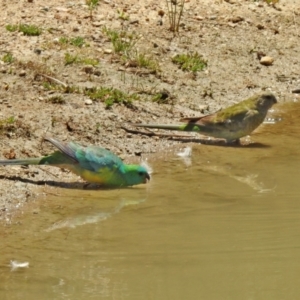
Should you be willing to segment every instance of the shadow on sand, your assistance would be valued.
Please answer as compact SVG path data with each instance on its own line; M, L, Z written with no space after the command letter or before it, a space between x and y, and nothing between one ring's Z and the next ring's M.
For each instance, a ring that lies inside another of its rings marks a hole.
M63 188L68 189L89 190L115 190L120 189L131 188L133 187L123 187L111 188L103 187L99 185L93 183L75 182L62 182L50 180L34 180L26 178L23 178L19 176L10 176L0 175L0 180L3 179L13 181L18 181L35 185L47 185L49 186Z

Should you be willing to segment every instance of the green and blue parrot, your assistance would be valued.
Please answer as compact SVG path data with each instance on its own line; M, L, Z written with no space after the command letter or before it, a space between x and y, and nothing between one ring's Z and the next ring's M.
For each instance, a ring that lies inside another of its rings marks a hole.
M234 105L206 116L186 118L179 120L184 123L175 125L169 124L132 124L135 126L140 127L162 129L184 131L193 131L211 137L224 139L230 143L238 140L242 137L248 135L260 125L264 120L268 111L277 101L276 97L272 93L266 92L251 97Z
M130 164L124 164L121 159L111 152L109 150L95 146L84 147L75 143L71 142L65 144L51 137L46 137L45 140L49 142L59 149L50 155L38 158L17 159L9 160L0 160L0 165L46 165L59 167L68 169L81 177L89 183L97 183L104 187L123 187L136 185L146 183L150 178L149 172L145 166Z

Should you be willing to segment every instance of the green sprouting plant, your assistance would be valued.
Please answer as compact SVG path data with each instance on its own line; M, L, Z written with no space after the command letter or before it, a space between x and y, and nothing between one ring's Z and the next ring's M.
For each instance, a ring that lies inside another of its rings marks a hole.
M85 43L84 38L80 37L73 37L75 38L71 38L69 42L72 45L77 47L81 47L85 45Z
M203 57L196 52L193 54L178 54L174 57L172 58L172 62L179 65L182 70L185 71L189 71L196 72L200 70L203 70L207 65L207 61L203 59Z
M38 36L42 33L42 29L41 29L35 25L21 24L20 23L18 30L18 31L23 33L24 35L31 36Z
M69 85L63 88L63 92L69 94L82 94L82 90L77 86L71 85L70 87Z
M98 121L96 124L96 130L94 130L98 133L102 132L101 131L101 125Z
M5 63L9 63L8 64L12 63L14 59L12 54L9 52L7 53L2 57L2 61Z
M129 15L124 12L126 11L122 10L123 11L117 10L118 14L118 18L125 21L129 20Z
M10 129L13 129L12 126L15 122L15 118L16 117L12 116L5 119L1 120L0 121L0 132L12 130Z
M19 31L18 30L19 26L17 25L13 25L9 24L5 26L6 30L10 31L11 32Z
M55 127L55 126L57 122L57 118L53 116L51 118L51 126L54 127Z
M46 90L50 90L55 89L53 87L49 82L45 81L42 83L43 88Z
M12 32L16 31L21 32L25 35L30 36L37 36L41 34L43 30L35 25L22 24L16 25L12 25L8 24L10 25L6 25L6 29L11 32Z
M69 39L66 37L60 37L59 39L59 43L65 45L67 45L69 43Z
M90 58L88 57L84 57L80 59L80 63L87 65L96 66L100 63L99 62L98 59Z
M265 0L265 2L267 2L269 4L275 4L279 2L279 0Z
M49 79L47 80L42 82L42 85L45 90L52 91L64 91L65 88L66 87L56 82Z
M74 63L78 63L79 61L78 55L73 55L68 52L66 53L65 54L65 65L69 65Z
M137 51L135 46L138 40L138 36L134 33L130 33L125 31L118 31L109 29L104 26L103 32L110 40L112 44L114 52L115 53L120 55L125 65L128 61L141 68L146 68L156 73L159 69L159 65L158 62L145 53L139 52Z
M86 0L86 4L90 7L90 6L95 7L98 5L99 1L100 0Z
M152 101L162 104L163 103L168 103L169 101L169 94L165 92L161 92L156 94L152 97Z
M136 52L136 56L135 54L134 59L136 62L138 67L141 67L149 69L155 72L156 72L160 69L159 68L158 62L149 57L144 53L140 53Z
M31 134L31 129L29 125L23 122L19 119L15 119L15 117L14 116L10 116L10 117L0 120L0 135L5 135L3 134L9 135L13 132L15 136L23 136L29 137Z
M7 119L0 121L1 124L5 123L6 124L11 124L15 122L15 117L13 116L9 117Z
M170 30L173 32L178 32L179 30L180 21L183 14L183 12L185 0L166 0L167 4L168 14L170 26Z
M120 31L120 32L103 27L103 33L109 38L112 43L115 54L116 53L126 55L124 56L129 57L129 54L132 50L137 42L138 39L136 35L132 33L129 33L125 31Z
M99 2L99 0L86 0L86 4L88 5L90 12L90 18L92 21L93 17L93 10L95 9Z
M59 40L59 44L64 45L73 45L73 46L81 48L82 47L85 45L87 45L83 37L76 37L72 38L64 37L60 37Z
M97 59L86 57L81 57L78 55L73 55L68 52L65 55L65 65L67 65L74 64L74 63L90 65L95 66L99 64L99 61Z
M53 104L65 104L66 102L64 98L60 95L54 95L50 97L47 100L47 102L49 102Z
M125 105L130 107L132 105L132 101L138 99L138 95L136 94L127 94L117 89L105 87L102 87L98 88L88 89L83 93L86 95L91 99L95 101L102 101L106 104L106 108L110 108L114 103L121 103Z
M48 81L44 81L42 84L42 85L45 90L54 91L60 92L68 94L81 94L82 92L82 91L78 86L68 85L63 85L55 83L50 82ZM61 101L59 99L55 99L51 102L56 102L57 103ZM53 96L56 97L58 96ZM49 100L51 97L48 99Z

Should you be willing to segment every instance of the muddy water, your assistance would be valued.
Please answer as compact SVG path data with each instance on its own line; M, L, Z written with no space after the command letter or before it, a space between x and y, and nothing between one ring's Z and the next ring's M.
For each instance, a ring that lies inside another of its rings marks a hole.
M249 147L222 147L193 144L192 158L184 160L172 153L165 159L150 162L155 171L150 185L131 189L111 191L57 190L57 195L40 200L39 210L27 211L15 222L1 230L0 299L164 299L298 299L300 295L299 275L300 271L300 127L297 121L300 115L300 104L289 104L287 113L282 113L283 120L275 125L265 124L251 139L256 142ZM12 269L10 261L29 263L28 267Z

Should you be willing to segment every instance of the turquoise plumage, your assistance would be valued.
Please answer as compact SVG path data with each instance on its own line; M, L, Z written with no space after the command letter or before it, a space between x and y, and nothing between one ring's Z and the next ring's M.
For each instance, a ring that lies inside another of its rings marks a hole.
M72 142L66 144L50 137L44 138L60 150L50 154L50 155L38 158L19 159L7 160L0 160L0 165L49 165L68 169L81 177L88 182L92 183L96 183L106 187L121 187L130 186L145 183L151 178L145 166L139 165L132 165L124 164L120 158L107 149L95 146L84 147Z

